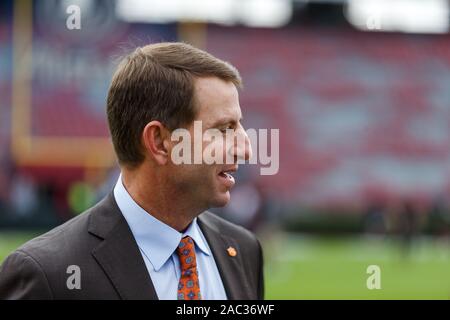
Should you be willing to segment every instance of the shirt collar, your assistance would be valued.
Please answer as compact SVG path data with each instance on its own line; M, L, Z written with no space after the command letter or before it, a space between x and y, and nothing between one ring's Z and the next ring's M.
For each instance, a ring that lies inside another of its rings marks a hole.
M175 251L181 240L185 236L189 236L194 240L195 244L201 251L207 255L211 254L210 250L195 218L194 219L184 233L181 233L157 219L147 212L136 203L127 191L122 182L122 176L120 175L114 189L114 196L118 206L129 226L138 245L150 261L156 272L162 267Z

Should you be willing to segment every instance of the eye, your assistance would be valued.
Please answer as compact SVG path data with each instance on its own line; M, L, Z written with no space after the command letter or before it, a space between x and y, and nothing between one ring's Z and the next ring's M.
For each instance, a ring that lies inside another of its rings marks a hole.
M220 129L219 129L222 133L226 133L228 129L229 131L230 129L233 130L236 129L231 125L227 125L229 126L224 127Z

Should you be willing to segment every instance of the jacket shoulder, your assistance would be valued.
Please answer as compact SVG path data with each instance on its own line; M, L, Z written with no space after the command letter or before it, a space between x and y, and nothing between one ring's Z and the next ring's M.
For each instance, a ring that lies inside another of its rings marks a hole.
M69 263L75 258L86 258L91 254L91 250L99 243L100 239L88 233L90 222L92 217L101 213L103 206L101 201L91 208L73 218L61 225L27 242L18 248L13 254L19 252L28 256L41 265L44 270L49 271L60 267L60 265Z
M88 223L91 212L89 209L87 212L80 214L61 225L37 237L32 239L21 246L16 250L30 255L37 259L42 255L52 255L57 256L67 250L73 250L78 243L86 237L83 233L87 233Z

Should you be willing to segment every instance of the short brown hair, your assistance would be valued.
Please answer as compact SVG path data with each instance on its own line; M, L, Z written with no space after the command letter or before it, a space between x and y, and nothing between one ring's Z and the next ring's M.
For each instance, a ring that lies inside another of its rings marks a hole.
M217 58L206 52L185 43L173 42L153 44L138 48L122 59L112 79L107 98L107 112L108 122L113 144L120 164L135 166L141 163L144 159L141 143L141 134L146 124L154 120L158 120L171 130L190 124L195 119L196 113L194 102L194 77L214 76L233 83L239 88L242 83L238 70L228 63Z

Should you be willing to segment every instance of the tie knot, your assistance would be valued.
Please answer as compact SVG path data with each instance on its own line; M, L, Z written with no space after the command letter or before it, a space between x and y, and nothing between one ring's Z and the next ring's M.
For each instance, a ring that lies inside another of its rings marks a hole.
M179 245L179 248L183 248L185 246L193 246L194 244L194 243L193 239L189 236L186 236L182 238Z
M177 248L177 253L180 260L181 268L183 270L191 269L192 268L196 267L195 251L195 247L194 242L191 237L187 236L183 238L182 239Z

